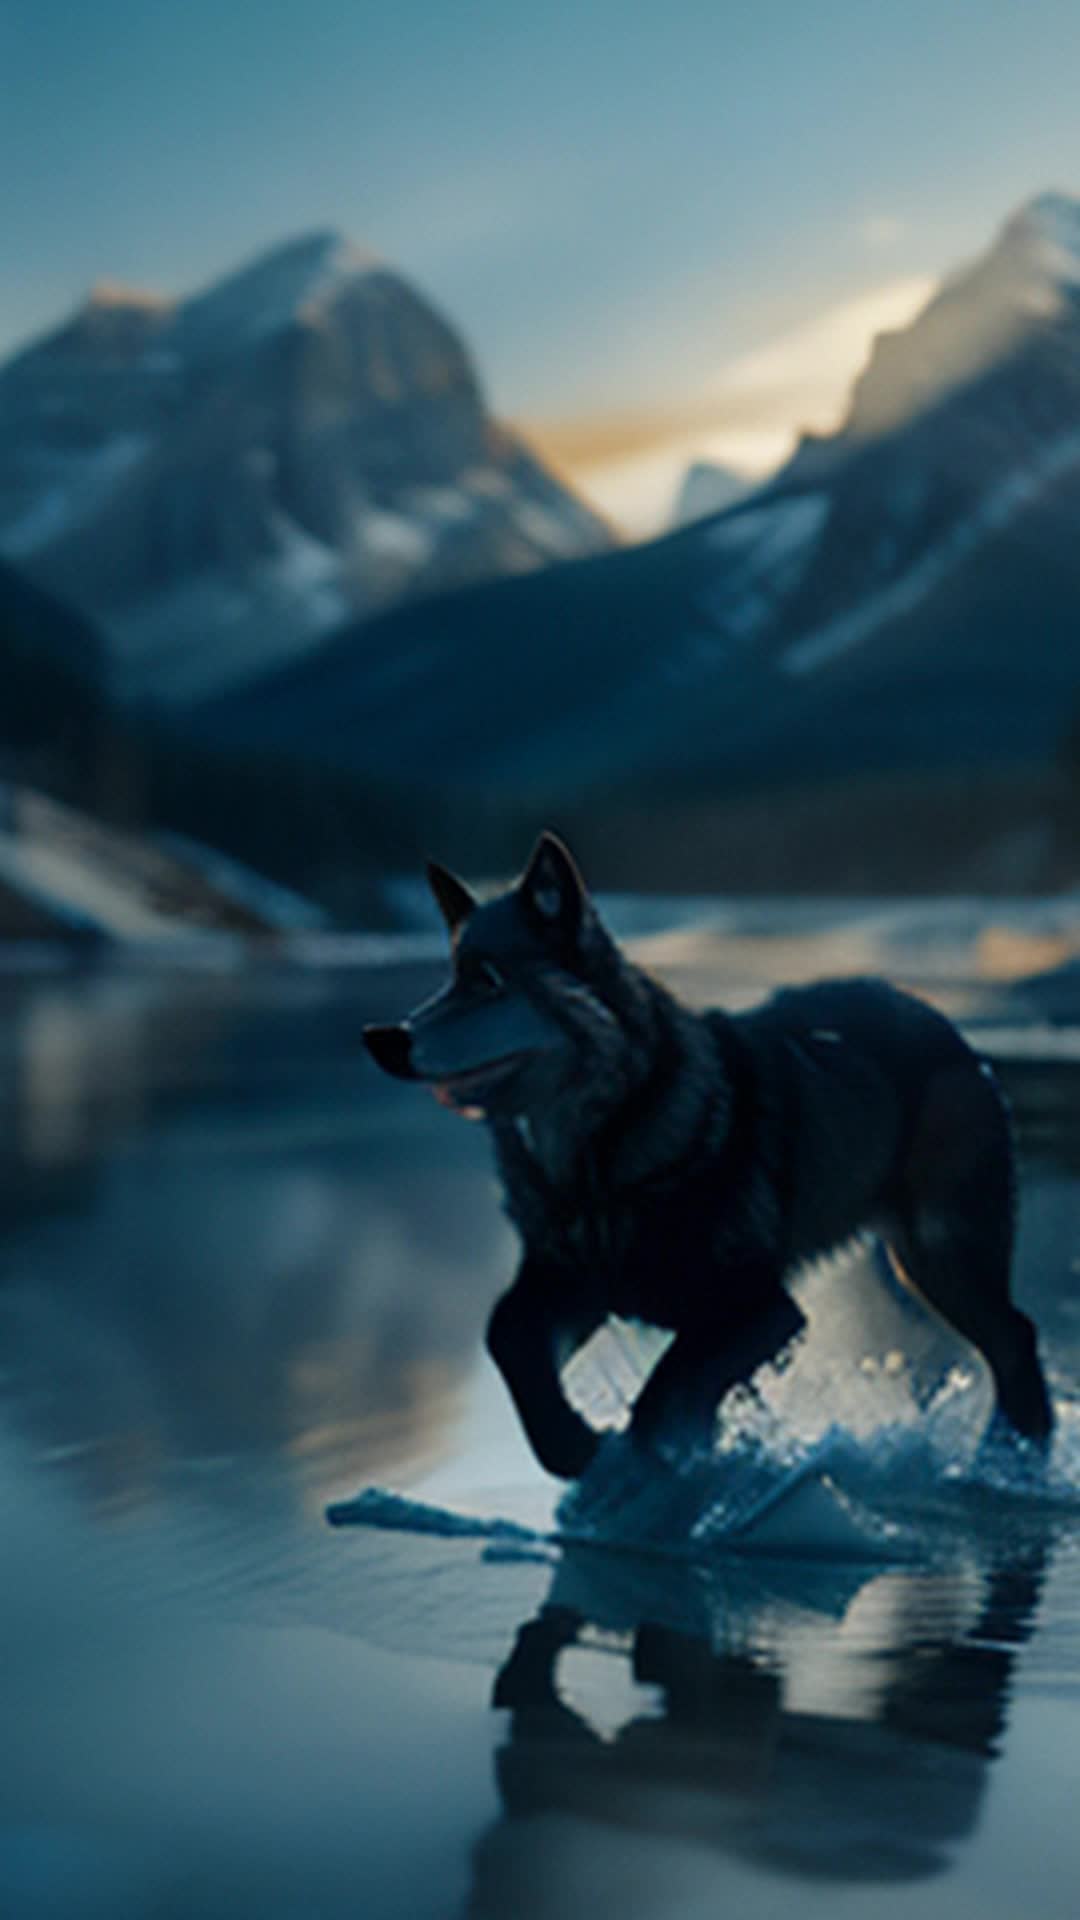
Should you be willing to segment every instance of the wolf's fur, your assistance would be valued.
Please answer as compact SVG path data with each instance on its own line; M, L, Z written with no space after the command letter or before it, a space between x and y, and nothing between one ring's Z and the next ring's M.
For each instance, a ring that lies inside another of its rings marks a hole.
M452 929L455 977L447 992L403 1028L374 1032L368 1042L380 1063L415 1077L434 1077L410 1061L414 1035L454 1019L480 991L498 998L504 1023L527 1006L531 1044L541 1031L551 1042L502 1063L503 1079L479 1100L491 1129L508 1208L525 1247L517 1278L492 1312L487 1338L541 1464L563 1477L582 1472L598 1440L562 1394L559 1366L611 1312L671 1329L676 1336L635 1403L632 1431L647 1440L677 1411L706 1428L722 1395L786 1345L803 1321L783 1282L799 1265L869 1227L882 1231L908 1283L986 1356L1002 1413L1019 1433L1042 1445L1050 1433L1051 1415L1031 1323L1009 1300L1014 1220L1014 1167L1007 1113L993 1076L944 1016L879 980L844 981L785 991L748 1015L695 1014L626 958L601 923L565 848L545 834L518 886L483 906L439 868L431 881Z

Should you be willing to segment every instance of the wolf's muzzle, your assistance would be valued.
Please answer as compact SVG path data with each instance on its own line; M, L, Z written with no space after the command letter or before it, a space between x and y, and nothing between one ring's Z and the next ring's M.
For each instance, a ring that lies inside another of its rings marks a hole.
M412 1063L412 1035L407 1025L369 1025L364 1028L362 1037L375 1063L385 1072L400 1079L412 1080L419 1077Z

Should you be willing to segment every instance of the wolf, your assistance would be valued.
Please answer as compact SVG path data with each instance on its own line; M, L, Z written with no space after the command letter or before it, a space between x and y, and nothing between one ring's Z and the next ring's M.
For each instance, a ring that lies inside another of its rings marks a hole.
M880 979L845 979L783 990L751 1012L693 1011L627 957L604 925L570 852L553 833L542 833L518 882L482 903L447 869L429 862L428 879L450 933L451 980L400 1024L364 1029L372 1059L392 1076L428 1083L446 1107L489 1124L508 1211L523 1241L519 1270L491 1313L486 1339L540 1465L562 1479L582 1474L600 1438L565 1398L560 1369L610 1314L654 1325L674 1335L631 1410L631 1436L654 1450L672 1433L705 1439L724 1395L788 1346L805 1322L786 1284L800 1267L869 1229L882 1235L901 1279L985 1357L996 1388L998 1416L1035 1449L1046 1449L1053 1420L1033 1325L1009 1295L1016 1186L1010 1119L993 1073L942 1014Z

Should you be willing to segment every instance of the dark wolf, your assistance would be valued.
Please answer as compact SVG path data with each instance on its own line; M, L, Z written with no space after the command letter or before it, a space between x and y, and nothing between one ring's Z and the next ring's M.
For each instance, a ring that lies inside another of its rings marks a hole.
M949 1022L927 1005L878 979L846 980L786 990L748 1014L694 1013L626 957L602 924L570 854L552 834L542 835L519 883L482 904L448 871L431 863L428 878L451 933L452 973L448 985L398 1026L367 1028L364 1039L377 1064L396 1076L429 1082L445 1105L489 1123L509 1212L524 1242L520 1270L490 1318L487 1339L538 1459L552 1474L574 1478L588 1466L599 1437L565 1399L559 1369L610 1313L669 1329L675 1336L642 1388L632 1412L631 1433L654 1443L674 1420L705 1437L724 1394L780 1352L804 1324L784 1282L802 1265L868 1228L882 1233L901 1277L986 1358L1002 1416L1023 1439L1045 1447L1053 1421L1031 1322L1009 1298L1016 1182L1008 1113L992 1073Z

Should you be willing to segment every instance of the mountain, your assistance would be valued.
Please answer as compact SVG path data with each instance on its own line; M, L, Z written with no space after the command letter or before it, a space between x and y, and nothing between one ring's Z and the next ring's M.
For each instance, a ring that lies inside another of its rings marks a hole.
M751 484L741 475L717 463L700 460L692 463L686 472L680 486L671 515L671 526L678 527L712 516L728 507L751 491Z
M40 782L64 797L88 798L98 779L101 739L108 725L105 704L98 688L104 643L91 624L0 562L0 779Z
M1048 767L1080 702L1080 310L1080 201L1044 194L1012 217L984 257L948 279L907 329L878 339L838 433L804 440L785 469L746 501L653 543L402 608L339 635L329 649L212 710L214 734L376 772L439 774L447 793L500 795L594 823L613 818L613 795L670 809L675 793L694 794L700 809L742 793L804 793L828 781L961 778L950 805L964 806L964 781ZM903 839L903 820L883 810L883 830Z
M0 554L97 622L106 638L107 685L123 698L183 707L315 649L328 629L397 601L607 548L610 534L486 408L477 374L456 332L404 280L336 235L319 233L283 245L193 297L173 302L116 286L99 286L71 320L0 367Z

